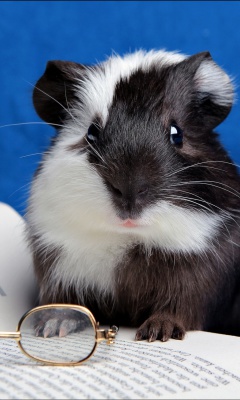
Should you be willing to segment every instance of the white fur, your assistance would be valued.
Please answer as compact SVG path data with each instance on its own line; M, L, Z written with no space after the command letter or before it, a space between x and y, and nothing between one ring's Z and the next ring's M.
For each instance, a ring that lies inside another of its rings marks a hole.
M203 253L208 247L223 222L223 217L201 211L191 211L174 205L165 201L147 209L138 221L139 226L134 228L121 227L108 193L95 169L87 162L86 155L65 149L84 136L89 125L96 114L100 114L105 124L107 120L108 111L112 101L116 84L122 76L126 78L139 67L146 70L153 65L174 64L183 60L185 56L173 53L140 51L122 58L114 56L94 70L88 69L84 78L79 94L84 104L72 111L73 117L61 131L61 138L46 157L42 168L33 184L28 215L28 219L34 233L40 236L39 246L43 252L56 247L61 249L62 254L49 281L49 286L56 285L61 279L66 287L73 283L77 287L87 288L95 286L99 293L113 292L113 282L115 269L130 247L137 243L145 245L147 252L154 246L166 251ZM231 99L228 93L228 79L224 77L224 88L220 87L219 79L222 75L217 68L207 61L197 72L196 82L200 90L204 91L210 88L219 104L223 105ZM213 82L208 77L214 72Z
M68 123L62 130L62 138L63 136L62 147L65 148L73 144L85 135L89 126L97 115L101 117L102 122L104 127L107 121L109 109L112 103L115 89L117 82L122 78L127 78L135 71L140 68L146 71L153 65L160 68L164 65L169 65L176 64L184 60L186 56L178 53L161 51L152 51L146 52L141 50L132 54L128 54L123 57L117 56L112 56L106 61L93 68L89 67L85 72L81 71L75 71L80 74L76 84L76 93L81 101L76 109L71 109L71 114Z
M76 84L79 93L79 97L84 104L79 109L74 111L74 115L82 120L84 115L85 127L88 127L89 123L96 115L100 115L104 126L107 120L109 107L111 106L117 82L122 78L129 78L131 74L139 68L144 71L148 71L150 67L155 66L160 69L163 65L170 65L178 63L186 58L184 55L172 52L158 51L152 51L146 52L141 50L131 54L128 54L123 57L116 55L111 57L106 61L93 68L89 67L83 76L82 69L79 78L79 86Z
M113 284L115 268L123 258L129 248L138 242L146 246L146 251L151 251L151 247L158 247L166 251L192 253L203 253L209 246L213 238L222 224L223 218L214 214L197 211L191 211L174 205L165 201L147 209L138 221L139 226L134 228L127 228L120 225L109 196L99 176L86 160L86 155L75 155L70 152L66 153L58 144L45 162L44 166L33 186L28 219L35 232L42 237L39 245L43 252L54 247L62 249L62 255L56 266L49 283L53 288L61 279L67 288L72 282L77 287L86 288L95 286L98 293L107 293L113 291Z
M76 70L79 74L79 78L76 82L77 93L81 101L78 108L71 111L74 117L67 127L68 131L73 133L75 130L79 138L79 129L85 134L86 130L97 114L101 117L103 125L105 125L108 117L109 109L112 103L116 85L118 81L122 78L128 79L132 73L138 69L142 69L144 71L148 71L150 67L154 66L159 69L165 65L170 65L177 64L187 58L187 56L176 52L156 51L151 51L147 52L141 50L131 54L128 54L123 57L116 55L113 56L93 68L89 67L84 72ZM209 59L202 62L196 73L194 78L197 91L205 93L210 93L214 102L222 106L231 106L233 99L233 87L231 79L219 66Z
M211 94L212 99L215 103L219 105L228 107L232 105L234 95L233 90L233 86L230 77L216 64L212 61L208 60L202 62L196 73L195 77L196 87L200 92L207 93Z

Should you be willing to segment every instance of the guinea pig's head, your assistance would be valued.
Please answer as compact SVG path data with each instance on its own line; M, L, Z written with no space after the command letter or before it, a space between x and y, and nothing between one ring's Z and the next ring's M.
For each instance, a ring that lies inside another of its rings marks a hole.
M144 52L140 51L123 57L114 56L102 63L91 67L70 62L54 61L49 62L45 72L36 85L33 96L34 105L40 117L48 123L56 127L57 133L52 147L46 155L39 174L45 174L45 180L41 190L51 191L47 203L54 214L54 209L59 209L59 215L64 215L69 207L73 209L71 220L81 219L90 224L99 223L119 231L143 233L155 226L167 232L171 224L180 226L190 215L195 216L191 223L196 227L206 217L211 228L211 219L208 215L218 215L224 203L224 193L216 193L216 188L206 182L219 180L221 174L219 166L214 168L209 162L226 160L226 156L212 130L225 119L231 108L233 100L233 88L229 77L212 59L208 51L188 57L175 53L160 51ZM212 224L216 225L218 220L214 217Z

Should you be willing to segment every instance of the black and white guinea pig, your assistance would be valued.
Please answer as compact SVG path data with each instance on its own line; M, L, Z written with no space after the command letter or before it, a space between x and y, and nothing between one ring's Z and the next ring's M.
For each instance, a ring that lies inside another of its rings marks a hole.
M71 62L52 61L47 64L46 70L35 86L33 100L37 112L42 119L56 128L56 134L49 149L44 154L32 184L27 215L30 242L34 257L35 270L39 282L41 303L66 302L88 306L99 321L137 327L136 339L160 340L165 341L171 338L182 339L187 330L207 330L240 335L240 181L236 167L212 130L226 118L233 104L233 86L230 78L212 59L207 51L188 57L177 53L161 51L137 52L121 57L116 55L95 66L87 66Z

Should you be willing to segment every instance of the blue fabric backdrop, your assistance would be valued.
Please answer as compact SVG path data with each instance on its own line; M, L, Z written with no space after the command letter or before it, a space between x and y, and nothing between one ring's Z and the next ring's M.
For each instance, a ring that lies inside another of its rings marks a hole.
M178 50L190 54L209 49L215 61L234 77L238 85L240 81L240 3L228 1L223 2L165 1L79 1L49 1L15 1L11 2L0 2L0 42L1 46L0 81L0 200L12 205L19 212L24 213L29 185L34 171L39 161L39 154L47 147L54 129L43 125L23 125L8 127L3 125L40 121L33 108L31 98L32 86L43 72L47 61L51 59L62 59L85 63L93 63L103 60L114 51L121 54L141 48L148 49L157 49ZM230 115L218 128L221 138L235 161L240 164L240 136L239 132L240 112L240 105L236 102Z

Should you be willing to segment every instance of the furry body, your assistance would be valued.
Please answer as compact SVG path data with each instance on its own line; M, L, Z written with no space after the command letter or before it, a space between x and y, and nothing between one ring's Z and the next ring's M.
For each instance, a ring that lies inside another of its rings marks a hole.
M39 115L58 130L51 147L46 153L33 181L28 212L29 236L34 256L35 269L40 285L40 299L42 303L59 302L77 303L88 306L100 321L140 326L137 332L137 339L166 340L170 337L182 338L186 330L203 329L240 334L240 314L238 301L240 268L239 201L239 177L236 168L212 131L229 113L233 99L232 81L212 60L209 53L201 53L191 57L161 51L147 53L140 51L122 58L115 56L100 65L90 68L78 64L62 62L49 63L34 92L34 104ZM183 140L180 146L170 142L170 126L182 127Z

